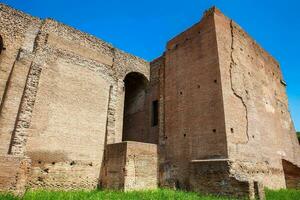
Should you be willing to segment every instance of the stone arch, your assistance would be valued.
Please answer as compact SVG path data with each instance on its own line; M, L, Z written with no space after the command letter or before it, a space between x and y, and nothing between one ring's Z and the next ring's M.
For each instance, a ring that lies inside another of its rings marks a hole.
M145 108L146 92L149 82L146 76L141 73L137 72L130 72L125 76L124 81L124 89L125 93L124 100L123 126L122 141L132 141L145 142L147 141L146 124L146 112Z

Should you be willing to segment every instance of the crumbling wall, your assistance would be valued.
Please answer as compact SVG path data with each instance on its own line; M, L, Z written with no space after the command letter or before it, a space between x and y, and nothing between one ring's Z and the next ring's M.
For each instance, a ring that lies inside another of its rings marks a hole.
M102 178L102 184L110 188L123 189L138 189L155 188L159 176L160 186L207 191L215 193L242 196L246 193L261 192L261 187L280 188L295 184L295 176L289 172L290 167L282 166L282 159L289 161L297 169L300 164L299 156L300 150L291 118L289 113L284 81L278 63L255 43L238 25L214 8L207 11L200 22L168 42L165 54L151 63L151 67L146 61L126 53L99 39L50 19L42 20L27 15L0 4L0 32L4 45L0 55L0 176L4 181L0 182L0 188L7 190L23 190L26 184L31 187L56 189L95 188ZM158 143L158 159L156 146L152 144L143 144L134 142L115 144L122 142L125 89L124 78L132 72L140 74L150 82L144 93L143 119L135 122L144 125L143 138L145 142ZM157 123L152 124L152 102L158 100L159 114ZM114 150L105 152L106 145L117 145ZM210 169L215 169L215 173L211 173Z
M124 98L123 81L126 75L131 72L138 72L149 79L150 73L149 65L146 61L121 51L106 43L96 38L50 19L40 20L26 15L1 4L0 18L1 32L6 49L1 54L1 85L1 96L1 115L0 119L1 129L0 155L10 154L18 157L28 156L32 161L32 168L27 184L31 187L41 187L55 189L94 188L98 185L104 150L106 144L122 141L123 110Z
M10 148L11 138L15 125L19 107L22 97L28 73L31 63L32 57L26 57L25 54L32 53L35 39L37 35L37 32L41 24L40 20L20 12L18 12L0 3L0 34L3 40L3 49L0 55L0 129L0 154L7 154Z
M234 22L226 17L217 10L214 16L215 19L221 76L225 115L227 140L228 146L229 158L235 160L234 173L248 175L250 178L261 181L266 186L272 188L280 188L285 187L281 158L287 159L294 163L299 164L299 145L296 140L296 136L294 128L288 108L287 97L285 91L285 84L280 69L279 64L266 52L244 31Z
M251 180L246 176L242 176L237 173L232 173L232 165L235 163L228 159L208 159L204 160L192 160L190 163L190 169L189 167L190 175L190 189L197 192L227 196L233 197L241 199L247 198L252 199L265 199L264 185L259 182Z

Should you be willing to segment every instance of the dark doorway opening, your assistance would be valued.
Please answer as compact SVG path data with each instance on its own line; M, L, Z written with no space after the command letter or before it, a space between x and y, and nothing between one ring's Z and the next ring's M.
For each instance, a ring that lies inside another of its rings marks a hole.
M145 106L146 94L146 90L148 83L147 78L142 74L135 72L127 74L124 80L125 88L124 112L123 121L123 134L122 141L132 141L145 142L147 141L146 124L146 115Z
M0 34L0 55L4 49L5 50L4 48L3 39L1 36Z
M288 161L283 159L282 162L285 179L286 183L286 187L290 189L300 189L300 168L292 163Z

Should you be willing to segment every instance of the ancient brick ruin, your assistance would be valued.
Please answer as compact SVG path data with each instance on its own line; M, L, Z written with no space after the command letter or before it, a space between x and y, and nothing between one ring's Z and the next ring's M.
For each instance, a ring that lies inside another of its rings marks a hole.
M288 108L285 84L278 62L265 51L245 32L233 21L226 17L216 8L209 9L204 15L201 21L169 41L164 54L150 63L120 50L101 40L51 19L41 20L0 4L0 169L0 190L22 192L26 188L67 189L91 189L99 187L124 190L149 189L160 187L167 187L240 197L247 195L252 198L256 195L263 197L263 188L300 188L300 149Z

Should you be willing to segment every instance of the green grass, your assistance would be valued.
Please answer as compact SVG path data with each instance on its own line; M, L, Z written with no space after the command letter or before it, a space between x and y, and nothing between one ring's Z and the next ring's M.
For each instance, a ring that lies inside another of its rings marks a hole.
M289 189L287 190L283 189L281 190L274 191L270 190L267 190L266 193L266 199L269 200L300 200L300 190Z
M21 200L19 199L26 200L63 200L61 199L68 200L109 200L161 200L159 199L168 200L182 200L180 199L189 200L229 200L229 198L212 196L204 195L200 195L196 193L190 192L178 191L163 189L158 189L160 190L146 191L123 192L117 191L102 191L98 190L92 191L47 191L43 190L29 191L26 192L23 198L17 198L11 195L0 195L0 200Z
M297 132L297 136L300 141L300 132Z
M160 190L146 191L134 192L130 192L106 191L94 190L96 191L71 191L67 192L61 191L44 191L46 190L28 191L26 192L23 198L19 198L12 195L6 194L0 194L0 200L101 200L161 200L159 199L166 200L229 200L229 198L203 195L200 195L196 193L190 192L176 191L164 189L158 189ZM294 190L283 190L275 191L267 190L266 193L267 200L300 200L300 191Z
M1 194L0 192L0 200L18 200L20 199L16 197L11 194Z

